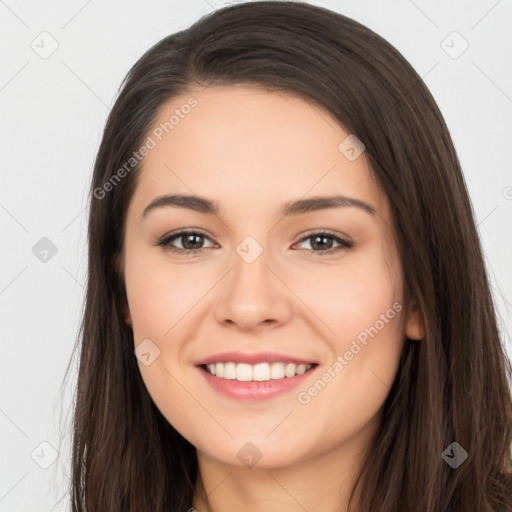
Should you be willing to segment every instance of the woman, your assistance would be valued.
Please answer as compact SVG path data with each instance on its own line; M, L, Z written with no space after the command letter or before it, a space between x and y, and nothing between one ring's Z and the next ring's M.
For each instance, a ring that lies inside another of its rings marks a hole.
M81 338L81 355L74 426L72 492L73 510L144 511L228 510L421 511L512 511L511 476L512 405L508 380L511 370L500 340L479 240L459 161L443 118L426 86L398 51L371 30L337 13L301 2L244 3L221 9L153 46L130 70L108 120L93 171L89 225L89 275Z

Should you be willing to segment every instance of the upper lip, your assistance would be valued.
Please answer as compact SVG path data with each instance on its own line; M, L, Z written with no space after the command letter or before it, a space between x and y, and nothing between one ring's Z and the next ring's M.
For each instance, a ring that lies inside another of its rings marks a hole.
M195 362L196 366L212 364L213 363L224 363L228 362L241 363L245 363L253 365L265 362L278 362L300 364L316 364L316 361L308 360L285 354L273 352L244 353L230 351L232 352L228 352L218 353Z

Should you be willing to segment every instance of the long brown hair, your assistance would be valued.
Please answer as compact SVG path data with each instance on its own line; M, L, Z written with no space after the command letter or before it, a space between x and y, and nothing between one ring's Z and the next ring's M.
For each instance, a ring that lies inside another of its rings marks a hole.
M384 406L382 423L357 483L364 489L361 500L350 509L365 512L423 511L428 512L512 512L512 400L510 390L511 366L501 342L492 298L470 200L451 137L435 101L420 77L396 49L367 27L331 10L299 2L265 1L231 5L205 16L188 29L168 36L149 49L128 72L107 121L95 163L91 186L88 237L88 275L85 308L75 351L80 343L80 360L73 424L71 496L72 511L184 512L191 506L198 470L195 448L160 414L143 383L134 354L133 335L122 314L126 299L123 276L117 264L123 247L126 212L137 181L140 164L105 186L142 144L162 104L196 86L246 84L294 93L329 110L348 131L362 140L371 169L389 200L408 294L416 299L426 323L425 338L419 341L406 340L396 378ZM469 454L456 470L443 460L443 451L455 441Z

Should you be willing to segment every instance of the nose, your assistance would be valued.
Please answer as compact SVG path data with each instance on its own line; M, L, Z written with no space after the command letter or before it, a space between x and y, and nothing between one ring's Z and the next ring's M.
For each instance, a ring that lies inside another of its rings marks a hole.
M215 317L219 323L236 326L243 331L248 331L256 329L263 325L277 326L283 324L290 318L292 310L291 300L293 295L274 269L270 268L268 259L265 251L256 260L249 263L237 254L233 260L233 267L219 284L220 288L220 296L216 304Z

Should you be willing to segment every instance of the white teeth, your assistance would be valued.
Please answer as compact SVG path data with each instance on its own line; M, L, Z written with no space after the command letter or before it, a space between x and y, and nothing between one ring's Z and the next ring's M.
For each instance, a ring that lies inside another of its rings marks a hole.
M296 369L296 373L299 375L305 373L306 369L306 365L304 364L299 364Z
M284 372L285 370L285 376L288 377L292 377L295 375L296 371L296 365L292 363L288 363L285 367Z
M274 363L261 363L254 365L243 363L236 364L233 362L225 363L214 363L206 365L207 371L212 375L221 378L246 382L251 381L267 381L273 379L277 379L290 378L304 373L313 366L310 364L302 364L296 365L292 363L272 362Z
M232 362L224 363L224 367L223 378L227 379L234 380L238 377L237 376L236 364Z
M252 379L252 369L251 365L242 363L237 365L236 370L237 380L242 381L251 381Z
M284 364L282 363L272 363L271 368L271 379L281 379L285 377L284 368Z
M268 363L261 363L256 365L255 365L252 370L253 375L252 378L255 381L265 381L270 380L271 376L270 367Z

